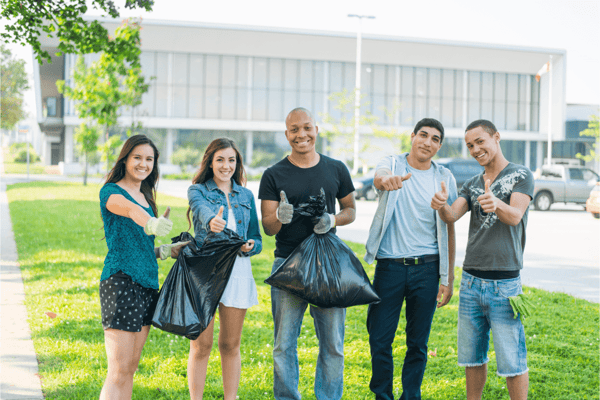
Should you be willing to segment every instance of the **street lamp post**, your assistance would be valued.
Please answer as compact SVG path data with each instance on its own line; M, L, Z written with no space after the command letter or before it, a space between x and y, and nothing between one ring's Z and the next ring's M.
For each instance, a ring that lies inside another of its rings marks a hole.
M360 123L359 119L360 111L361 69L361 44L362 40L361 31L363 18L368 19L374 19L374 16L352 14L348 14L348 17L352 18L353 17L358 18L359 22L357 33L356 71L355 90L355 102L354 125L354 160L352 173L357 175L359 164L359 139L360 135L359 133Z

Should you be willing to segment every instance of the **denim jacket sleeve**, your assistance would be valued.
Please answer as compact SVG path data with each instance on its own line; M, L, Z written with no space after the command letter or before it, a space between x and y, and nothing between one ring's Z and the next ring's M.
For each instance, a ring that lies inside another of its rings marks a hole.
M262 251L262 238L258 221L257 212L254 196L250 192L251 207L250 218L247 235L247 239L252 239L255 241L253 249L249 253L242 253L249 257L258 254Z
M188 189L188 199L190 207L192 211L193 218L194 218L200 221L203 227L207 232L210 231L209 224L212 219L216 214L211 206L211 203L207 199L201 187L201 184L193 184Z

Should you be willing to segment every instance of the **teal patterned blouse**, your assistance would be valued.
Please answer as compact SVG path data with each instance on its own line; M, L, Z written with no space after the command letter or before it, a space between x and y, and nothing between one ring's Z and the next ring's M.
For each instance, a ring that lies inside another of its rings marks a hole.
M155 236L148 236L142 227L135 223L132 219L114 214L105 207L109 197L113 194L123 195L128 200L139 205L154 218L153 210L149 207L144 207L131 197L128 192L114 183L106 183L100 191L100 205L108 251L100 280L105 280L120 270L131 277L133 281L144 287L155 289L159 289L158 274L158 266L154 250L154 242Z

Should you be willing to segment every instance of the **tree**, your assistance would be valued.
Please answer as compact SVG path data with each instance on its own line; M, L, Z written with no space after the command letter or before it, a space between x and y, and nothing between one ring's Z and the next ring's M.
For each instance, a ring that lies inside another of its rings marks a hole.
M92 155L97 152L98 148L97 142L100 135L99 129L95 126L89 126L85 123L82 123L79 128L76 129L74 137L75 142L78 144L78 150L84 155L85 159L83 186L87 185L87 180L89 160Z
M128 41L123 38L110 38L106 29L97 20L87 21L82 17L88 10L88 5L104 12L103 17L119 18L119 11L112 0L47 0L43 1L35 0L0 0L0 17L9 20L4 32L0 34L4 41L31 45L40 64L44 59L51 63L50 54L42 48L40 41L40 35L59 38L58 55L66 53L78 53L83 54L104 52L113 55L126 54L127 61L133 64L139 63L139 57L134 56L136 44ZM125 8L132 9L139 8L151 12L154 0L125 0Z
M0 114L1 128L9 130L14 128L15 125L26 116L23 106L23 92L29 88L28 83L27 75L25 71L25 61L13 58L11 51L4 46L4 44L0 44L0 61L1 65L0 90Z
M594 137L596 142L592 144L592 149L590 149L590 154L586 155L583 155L579 153L575 156L578 158L588 162L593 160L600 161L600 152L598 152L598 143L600 140L600 115L592 115L588 123L588 128L580 132L580 136L585 136Z
M335 105L332 107L340 112L340 118L336 119L330 114L321 114L324 124L330 124L332 128L323 131L324 136L328 142L333 142L343 145L337 151L337 155L341 155L345 159L347 164L353 164L354 160L352 158L354 138L354 122L355 92L344 89L343 91L333 93L329 96L329 100ZM360 126L365 126L370 128L375 137L387 138L392 144L395 151L401 153L410 149L410 135L405 132L400 132L396 129L385 129L378 125L378 117L367 111L365 114L360 116ZM370 140L362 135L359 151L359 155L375 150L382 150L372 145ZM395 106L392 110L383 110L390 120L392 119L399 106ZM368 103L362 103L363 99L361 99L361 108ZM359 161L364 162L364 158L361 157Z
M76 102L75 108L79 117L104 127L106 140L102 147L103 157L107 164L107 171L116 150L121 145L120 138L109 139L109 132L111 128L117 125L120 109L124 107L135 107L141 103L143 94L147 91L149 86L146 82L139 65L129 63L127 54L123 53L114 54L108 53L102 53L99 60L87 67L82 56L78 57L73 74L73 86L67 86L64 81L57 81L58 90L66 96ZM135 57L139 58L140 51L140 24L134 20L128 20L115 31L115 39L122 39L135 44L138 46L127 50L135 53Z

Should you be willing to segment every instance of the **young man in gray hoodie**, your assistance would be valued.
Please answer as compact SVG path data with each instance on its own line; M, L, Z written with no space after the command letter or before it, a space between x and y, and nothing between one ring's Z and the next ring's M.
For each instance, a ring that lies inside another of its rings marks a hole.
M454 226L443 222L431 207L431 199L440 189L447 190L450 205L457 197L456 182L449 170L431 160L440 148L444 137L444 127L436 119L426 118L418 122L411 136L411 148L410 153L385 157L377 166L374 184L380 196L379 203L367 240L365 260L370 263L377 260L373 285L381 299L380 303L369 306L367 322L371 352L372 372L370 387L378 400L393 400L393 368L392 345L398 325L402 304L406 299L406 341L407 349L402 372L402 400L421 399L421 385L427 360L427 345L435 309L447 305L453 293L455 247Z

